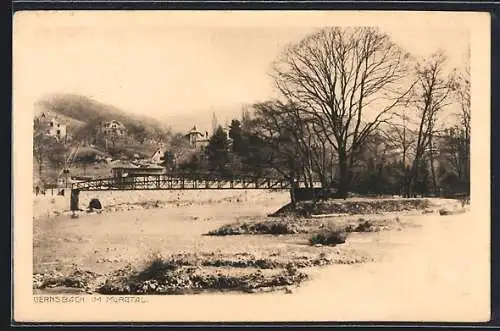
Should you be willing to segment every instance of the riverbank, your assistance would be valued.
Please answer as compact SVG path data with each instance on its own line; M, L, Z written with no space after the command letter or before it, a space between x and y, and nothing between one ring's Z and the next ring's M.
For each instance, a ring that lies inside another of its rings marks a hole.
M283 289L290 293L290 286L296 286L309 279L303 269L334 264L362 264L378 259L383 240L372 241L383 232L403 231L415 225L411 215L427 212L436 214L438 207L451 202L446 200L425 201L425 210L404 208L398 212L380 213L358 217L354 215L347 217L305 218L301 216L280 218L278 224L275 217L266 217L269 213L280 208L287 197L286 192L249 191L192 191L140 192L103 192L101 198L108 207L102 214L86 213L77 218L72 218L66 213L49 214L58 208L48 208L48 215L34 220L34 289L42 292L60 291L65 288L71 292L117 294L182 294L210 290L230 290L251 292ZM310 239L319 232L340 231L342 241L335 245ZM123 211L109 206L126 205ZM373 205L380 206L380 200L374 200ZM234 231L235 225L237 230L253 230L245 232ZM153 206L148 207L152 200L157 203ZM38 209L43 205L39 203L34 206Z

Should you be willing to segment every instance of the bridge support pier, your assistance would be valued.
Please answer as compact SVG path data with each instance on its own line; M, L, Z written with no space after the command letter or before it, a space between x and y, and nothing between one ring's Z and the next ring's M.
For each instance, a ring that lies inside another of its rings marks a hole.
M73 213L80 210L79 205L79 198L80 190L76 189L72 189L71 192L70 205L70 209Z

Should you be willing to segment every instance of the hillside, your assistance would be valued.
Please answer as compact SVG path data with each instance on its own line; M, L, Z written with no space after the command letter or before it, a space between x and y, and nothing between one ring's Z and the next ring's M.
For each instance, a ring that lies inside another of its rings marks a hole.
M85 130L86 124L91 131L91 127L100 121L115 120L122 122L126 127L130 134L140 140L147 139L157 139L170 133L170 128L155 119L144 116L132 115L125 112L113 106L106 104L85 96L70 94L56 94L41 99L37 102L35 115L38 115L45 111L49 111L63 120L69 126L69 131Z
M34 159L34 179L36 183L39 179L46 183L55 183L64 166L64 160L70 161L70 171L72 176L93 176L104 177L109 176L111 168L123 161L125 166L129 160L137 158L148 160L158 148L160 142L168 141L171 134L170 129L157 120L143 116L132 115L112 106L81 95L62 94L45 97L39 100L35 106L35 118L45 113L51 118L56 115L58 122L66 125L70 139L60 144L51 145L39 150L45 151L42 156L43 160L41 169ZM98 133L97 129L100 121L108 121L116 120L122 123L126 128L126 134L117 138L105 139ZM40 140L40 144L46 144Z

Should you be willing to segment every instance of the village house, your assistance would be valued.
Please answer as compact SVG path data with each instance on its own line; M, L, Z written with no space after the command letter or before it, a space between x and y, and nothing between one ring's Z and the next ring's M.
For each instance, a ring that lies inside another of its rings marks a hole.
M162 175L166 173L166 168L159 166L153 166L141 167L137 166L135 167L130 166L126 167L115 167L111 169L113 178L121 178L138 176L157 175Z
M126 133L126 129L124 125L120 122L115 120L111 120L109 121L105 121L101 122L100 128L100 132L106 135L124 136Z
M161 147L159 147L153 154L151 157L151 163L156 164L161 164L164 160L165 149Z
M190 145L194 148L202 148L207 146L209 142L209 135L207 130L204 134L198 131L197 132L196 126L192 126L194 127L184 136L189 140Z
M38 120L43 124L46 129L46 134L50 136L54 137L59 141L66 141L68 136L67 131L67 125L63 123L59 120L57 116L52 117L49 112L45 113L44 111Z

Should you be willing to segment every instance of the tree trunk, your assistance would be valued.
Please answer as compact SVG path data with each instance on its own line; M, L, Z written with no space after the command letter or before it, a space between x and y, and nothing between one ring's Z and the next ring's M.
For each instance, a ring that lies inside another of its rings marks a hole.
M401 197L407 198L408 196L408 172L409 172L407 167L403 162L403 177L401 185L400 194L403 196Z
M430 156L430 165L432 180L433 188L433 192L436 196L438 191L437 185L437 181L435 172L434 161L433 153L431 151Z
M434 157L433 144L432 135L430 135L429 138L429 144L430 148L429 155L430 163L430 167L432 179L433 188L433 192L436 196L437 192L437 181L435 172L434 161Z
M296 188L295 181L293 177L290 180L290 196L292 208L296 209L295 208L296 204L296 195L295 197Z
M464 144L463 151L462 164L463 172L462 170L463 176L463 180L462 180L466 187L464 188L466 189L468 194L470 194L470 142L469 137L466 133L465 138L463 144Z
M339 182L338 193L340 198L346 199L348 195L348 193L350 186L350 173L345 155L339 155L339 177L340 175Z
M415 186L418 181L419 173L419 161L415 160L414 162L411 170L409 176L407 191L407 197L409 198L413 198L415 193Z

